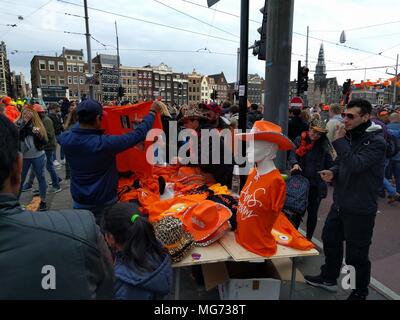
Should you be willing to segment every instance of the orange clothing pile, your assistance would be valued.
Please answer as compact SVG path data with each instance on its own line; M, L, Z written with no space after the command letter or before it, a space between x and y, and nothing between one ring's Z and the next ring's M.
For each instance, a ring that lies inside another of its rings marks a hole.
M257 171L253 170L250 174L240 196L239 207L237 213L237 220L236 241L249 251L259 255L269 257L275 255L277 248L276 241L271 232L275 222L280 214L284 204L286 192L286 185L279 171L275 170L262 176L258 176Z
M8 119L13 122L14 122L20 117L20 113L16 107L11 105L7 105L5 109L5 114Z

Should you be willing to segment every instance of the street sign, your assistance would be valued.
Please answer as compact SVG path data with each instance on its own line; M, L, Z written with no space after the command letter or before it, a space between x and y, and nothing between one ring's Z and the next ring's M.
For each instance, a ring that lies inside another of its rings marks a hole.
M292 98L290 102L290 107L293 108L302 108L300 109L304 108L304 103L303 98L295 96L297 97Z
M216 3L220 1L218 0L207 0L207 3L209 8L216 4Z

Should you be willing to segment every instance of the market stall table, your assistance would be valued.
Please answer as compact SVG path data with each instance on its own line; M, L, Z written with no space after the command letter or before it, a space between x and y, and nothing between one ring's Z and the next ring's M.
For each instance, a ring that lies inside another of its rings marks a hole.
M234 232L228 232L222 239L210 246L206 247L196 247L180 262L172 265L175 270L175 299L179 301L180 271L180 267L187 267L197 265L201 265L217 263L229 261L244 262L261 262L265 260L275 259L290 258L292 259L292 268L291 279L290 298L291 300L295 288L296 276L296 258L319 255L318 251L314 249L306 251L302 251L283 246L278 244L278 249L276 254L271 257L263 257L250 252L241 246L236 242Z

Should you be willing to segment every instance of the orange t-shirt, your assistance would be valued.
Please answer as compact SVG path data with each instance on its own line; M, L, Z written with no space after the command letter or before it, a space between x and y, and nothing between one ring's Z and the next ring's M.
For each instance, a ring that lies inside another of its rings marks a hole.
M271 233L273 226L283 207L286 194L286 185L279 171L275 170L267 174L260 176L257 175L257 171L253 170L250 174L240 196L239 205L237 212L237 220L236 241L249 251L259 255L268 257L274 255L277 249L276 241L274 237Z

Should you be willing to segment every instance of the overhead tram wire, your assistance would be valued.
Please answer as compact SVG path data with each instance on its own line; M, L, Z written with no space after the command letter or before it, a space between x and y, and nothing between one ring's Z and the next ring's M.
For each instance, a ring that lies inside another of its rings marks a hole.
M207 37L209 35L199 32L195 31L177 27L175 27L163 24L150 21L125 15L113 12L95 8L91 7L87 7L91 10L120 17L141 22L159 26L188 33L195 34ZM233 40L217 36L211 36L209 37L214 38L220 40L227 41L235 43L239 43L239 41L237 40ZM84 7L85 6L79 4L73 3L63 0L57 0L58 2L65 3L71 5L80 7Z
M232 17L240 18L240 15L235 14L220 10L214 8L210 8L206 6L190 1L186 0L181 0L184 2L200 7L211 10L227 15L234 16ZM255 20L249 19L249 21L260 24L262 24L262 22L261 21L257 21Z
M323 39L310 36L308 37L311 39L317 40L319 41L340 47L341 47L357 51L375 55L378 56L380 56L391 60L395 60L394 58L385 56L379 53L375 53L370 51L365 50L356 48L349 46L340 44L336 42L325 40ZM295 32L292 33L298 35L305 37L307 37L307 35L301 33Z
M239 36L232 33L228 31L222 29L204 21L189 14L164 3L158 0L153 0L153 1L162 5L168 8L184 15L193 19L197 21L213 28L220 31L235 37L240 38Z

